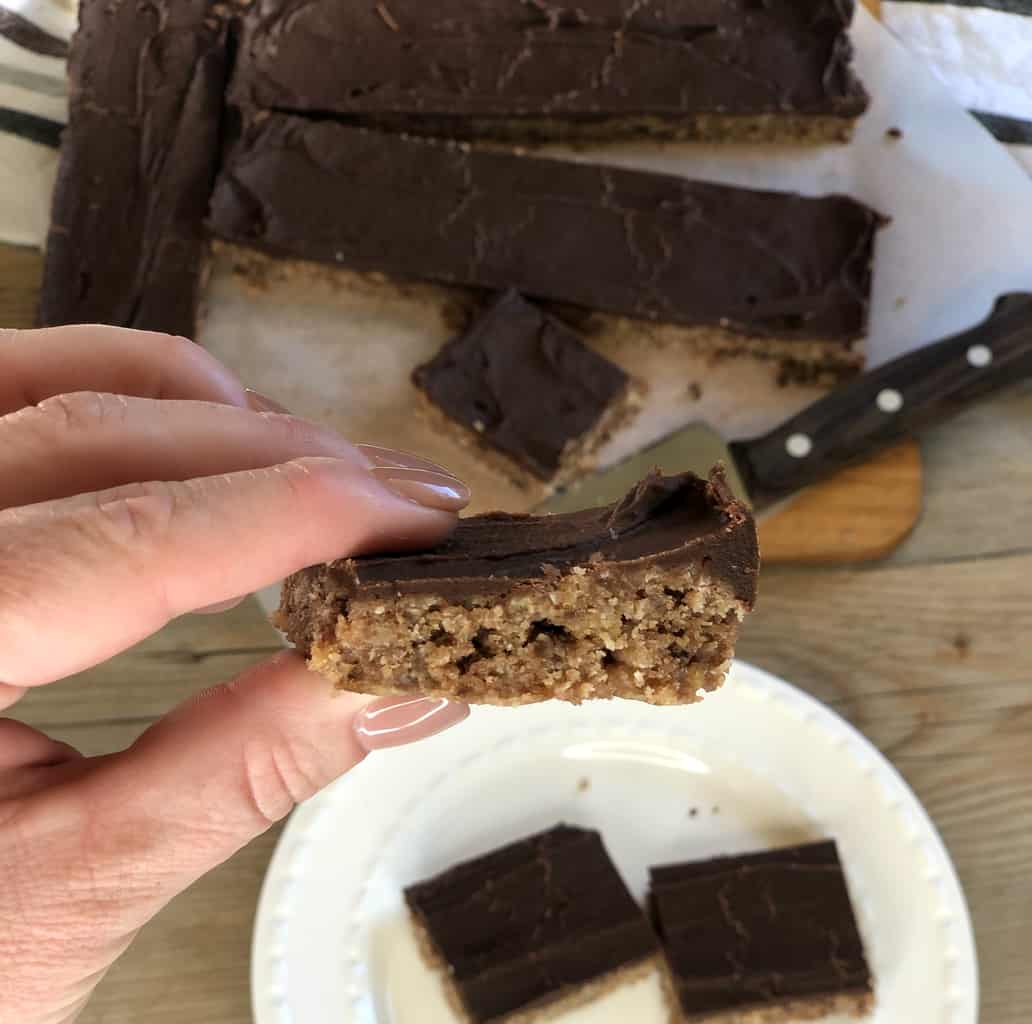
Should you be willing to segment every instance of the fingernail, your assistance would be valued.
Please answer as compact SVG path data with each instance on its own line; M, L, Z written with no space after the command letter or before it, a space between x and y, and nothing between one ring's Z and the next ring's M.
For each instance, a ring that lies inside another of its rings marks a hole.
M426 469L379 466L373 466L369 471L376 479L400 496L431 509L453 512L459 511L470 502L471 493L468 487L449 473Z
M376 445L360 443L355 446L362 455L366 457L373 467L382 468L421 469L445 475L454 478L454 474L444 467L432 461L407 452Z
M246 388L245 392L247 403L252 410L258 412L269 412L283 414L289 414L289 410L273 399L250 388Z
M353 728L359 743L365 750L371 751L400 746L430 737L466 719L470 713L467 705L436 698L407 698L385 697L366 705L354 719Z

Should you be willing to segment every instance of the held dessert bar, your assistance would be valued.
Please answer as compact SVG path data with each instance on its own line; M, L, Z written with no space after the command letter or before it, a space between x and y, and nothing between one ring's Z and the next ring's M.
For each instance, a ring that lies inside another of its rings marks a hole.
M658 704L690 703L721 684L732 658L739 624L755 600L758 559L755 525L747 509L731 495L719 468L705 481L691 474L647 477L617 505L575 513L540 517L497 513L464 518L448 540L426 553L349 559L304 570L285 581L278 623L316 669L341 688L366 693L448 697L474 703L516 705L556 698L576 703L591 698L626 697Z
M834 1013L858 1017L873 1006L872 980L834 840L790 848L651 869L650 912L666 954L668 988L675 1022L717 1024L773 1024L780 1021L815 1020Z
M489 150L277 114L252 117L225 160L212 198L210 224L216 236L285 256L333 263L349 268L499 290L512 287L531 298L554 300L620 315L777 338L819 340L842 348L863 334L867 323L873 242L881 217L863 204L841 195L816 198L701 183L674 176Z
M597 832L561 825L451 868L441 875L406 889L404 894L428 962L444 972L453 1006L469 1024L525 1024L546 1019L597 997L651 970L657 959L657 946L652 930L611 861Z
M572 330L511 290L501 295L465 333L448 342L432 360L414 371L413 382L465 439L489 450L504 473L519 480L528 474L555 485L590 464L590 456L630 411L629 378L620 368L588 348Z
M853 0L583 0L571 4L541 0L387 0L360 3L330 0L258 0L246 21L230 97L242 106L349 117L416 133L469 138L531 139L606 138L622 135L744 140L753 139L828 141L848 138L854 121L867 107L867 95L850 68L852 51L847 32L853 13Z

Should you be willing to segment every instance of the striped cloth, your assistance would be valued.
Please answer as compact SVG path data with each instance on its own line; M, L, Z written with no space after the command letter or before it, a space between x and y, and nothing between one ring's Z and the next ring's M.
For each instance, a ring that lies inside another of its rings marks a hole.
M0 241L39 245L44 239L61 127L67 118L65 59L75 24L76 0L0 0ZM882 22L934 71L958 101L968 108L1032 174L1032 0L906 0L881 0Z

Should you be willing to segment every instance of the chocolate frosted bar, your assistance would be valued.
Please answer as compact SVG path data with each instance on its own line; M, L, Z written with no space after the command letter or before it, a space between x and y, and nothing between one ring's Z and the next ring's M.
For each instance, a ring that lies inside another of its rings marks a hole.
M834 840L790 848L652 869L649 901L653 921L665 950L675 1021L745 1024L786 1020L809 1020L832 1013L860 1015L873 1004L872 980Z
M193 335L207 241L204 220L220 154L220 135L227 70L227 6L214 0L156 0L145 5L107 0L81 0L79 25L70 56L70 121L64 135L48 240L39 318L44 325L95 322Z
M415 370L413 382L452 423L464 427L463 440L479 438L483 449L502 456L500 467L517 480L528 472L538 479L557 484L588 464L592 453L626 414L630 378L618 367L587 347L573 331L511 290L499 297L468 331L447 343L431 361Z
M304 570L286 580L278 622L315 668L343 689L367 693L448 697L475 703L515 705L555 698L577 703L590 698L626 697L658 704L689 703L721 684L733 655L739 624L754 602L758 561L755 527L747 509L730 494L720 469L707 482L691 474L669 477L649 476L617 505L575 513L540 517L498 513L464 518L448 541L425 553L348 559Z
M656 938L607 854L598 832L559 826L453 867L439 876L406 889L404 894L429 962L445 971L454 1008L471 1024L514 1024L544 1019L596 997L652 969L657 953Z
M261 115L250 122L224 164L212 200L210 222L216 236L282 255L334 263L351 268L501 290L511 287L527 295L635 317L787 338L851 341L864 333L868 311L872 246L880 216L860 203L842 196L815 198L699 183L673 176L486 150L281 115Z
M678 137L834 140L848 138L853 120L866 109L867 96L850 68L852 50L846 33L853 14L853 0L583 0L568 4L542 0L395 0L344 3L338 0L258 0L246 22L231 95L240 105L350 117L415 132L464 137L523 139L576 138L637 134Z

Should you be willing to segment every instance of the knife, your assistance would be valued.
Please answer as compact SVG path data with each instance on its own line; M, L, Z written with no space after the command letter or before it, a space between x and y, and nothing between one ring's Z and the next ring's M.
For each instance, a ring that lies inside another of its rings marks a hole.
M975 327L920 348L859 377L832 392L766 435L746 441L727 442L705 423L690 424L611 467L594 472L545 500L535 511L546 513L568 512L615 502L656 466L668 474L692 470L702 476L720 461L736 494L760 512L855 461L860 460L924 428L949 418L968 404L1032 374L1032 293L1010 293L999 298L989 316Z

